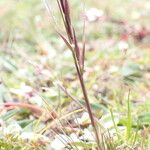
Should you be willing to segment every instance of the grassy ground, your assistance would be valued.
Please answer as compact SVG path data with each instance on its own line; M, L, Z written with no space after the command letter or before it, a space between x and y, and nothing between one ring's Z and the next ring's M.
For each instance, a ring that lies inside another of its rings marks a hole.
M59 149L60 144L63 148L63 144L67 147L68 143L72 143L75 145L73 149L78 149L84 147L84 149L90 149L92 139L89 139L92 133L86 111L80 105L81 102L84 107L83 97L76 74L71 54L63 42L55 32L54 21L48 14L43 3L39 0L24 0L20 1L2 0L0 2L0 78L1 82L0 87L0 149L12 149L16 150L23 149ZM103 129L101 129L104 134L109 140L107 149L118 149L122 150L126 149L145 150L150 149L149 125L150 123L150 66L150 33L149 22L150 2L147 0L140 1L130 0L109 0L99 2L95 0L88 0L82 3L77 0L71 3L73 22L76 29L78 38L82 43L82 32L84 13L88 11L86 25L86 54L85 71L84 76L93 112L97 117ZM58 12L58 8L54 1L48 3L52 8L56 21L61 32L64 32L62 23ZM91 10L91 8L97 8L99 17L92 21L93 15L97 17ZM65 87L71 96L67 96L63 89ZM72 101L71 95L78 100ZM110 134L108 136L108 129Z

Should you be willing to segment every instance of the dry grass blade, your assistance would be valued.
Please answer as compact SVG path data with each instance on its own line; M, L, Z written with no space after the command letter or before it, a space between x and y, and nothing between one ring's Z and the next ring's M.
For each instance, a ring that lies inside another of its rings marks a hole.
M0 104L0 106L3 106L11 109L15 109L16 107L20 108L24 108L29 110L33 113L35 117L38 117L42 115L45 111L44 109L38 106L33 105L28 103L24 103L18 102L19 103L10 102L6 102L8 103L4 103ZM51 112L47 115L47 119L51 119L56 118L56 113L54 111L50 110L48 111Z
M72 46L67 40L61 33L57 32L58 34L62 39L70 50L73 51Z
M52 119L54 120L50 123L40 131L39 131L41 134L45 132L47 130L51 128L55 125L56 125L59 119L59 122L66 119L67 118L71 116L75 113L79 113L83 111L83 109L80 109L76 110L67 114L62 116L59 118L57 117L56 119Z

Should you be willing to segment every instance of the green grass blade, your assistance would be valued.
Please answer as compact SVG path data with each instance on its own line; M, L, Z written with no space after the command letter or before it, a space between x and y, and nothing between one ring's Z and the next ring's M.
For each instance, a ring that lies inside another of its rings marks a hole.
M131 135L132 122L131 111L130 98L130 90L129 90L127 103L128 107L127 121L127 124L126 137L128 141Z

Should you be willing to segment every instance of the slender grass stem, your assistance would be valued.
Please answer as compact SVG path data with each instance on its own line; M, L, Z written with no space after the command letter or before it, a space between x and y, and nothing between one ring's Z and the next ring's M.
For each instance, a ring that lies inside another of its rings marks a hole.
M120 139L118 128L115 122L114 116L113 113L112 108L110 108L111 117L113 122L114 127L116 131L118 140Z
M94 116L91 109L90 103L87 92L85 85L84 79L83 76L84 65L85 55L85 38L84 40L85 32L85 26L84 24L83 37L83 48L82 50L79 48L78 41L77 39L75 30L73 26L72 27L72 22L70 13L70 9L68 0L57 0L57 2L61 15L65 29L67 36L67 40L64 35L57 31L57 32L59 35L63 40L70 50L71 50L74 61L74 64L76 69L80 84L84 98L86 104L86 108L89 115L90 121L91 119L91 124L92 124L95 135L96 141L98 146L98 150L102 150L100 145L100 141L95 121Z
M128 107L128 111L127 120L127 130L126 137L128 141L131 135L131 131L132 123L131 113L130 100L130 90L129 90L127 103Z
M73 53L74 59L74 61L76 69L80 83L82 91L86 105L87 110L91 121L91 123L93 127L97 143L98 147L98 150L101 150L100 142L99 137L96 126L94 117L93 116L89 100L86 88L84 82L83 75L81 71L82 70L78 68L77 61L76 57L75 57Z

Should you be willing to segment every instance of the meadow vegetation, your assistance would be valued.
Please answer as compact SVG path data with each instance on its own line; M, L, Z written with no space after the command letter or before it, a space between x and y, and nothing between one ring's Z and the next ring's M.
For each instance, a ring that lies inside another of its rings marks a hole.
M107 0L103 1L95 0L78 1L80 0L69 1L69 6L66 0L56 0L42 0L0 0L0 150L61 150L65 149L82 150L150 150L150 44L150 4L149 0Z

